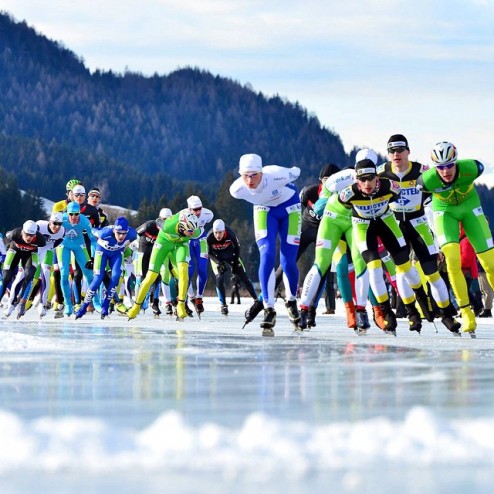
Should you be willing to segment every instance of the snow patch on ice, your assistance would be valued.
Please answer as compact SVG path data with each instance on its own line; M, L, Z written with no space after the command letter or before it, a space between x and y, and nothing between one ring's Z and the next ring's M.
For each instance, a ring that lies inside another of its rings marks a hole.
M361 467L380 467L383 463L417 466L445 465L458 462L464 465L494 465L494 419L490 418L463 421L438 419L430 409L417 407L410 410L403 421L392 421L384 417L352 423L348 422L317 426L296 422L282 421L260 413L250 414L239 429L230 429L211 423L195 427L188 425L181 414L175 411L165 412L144 430L136 430L116 428L102 420L75 417L47 418L25 421L10 412L0 411L0 476L20 472L53 472L82 470L91 473L115 472L137 467L152 471L171 471L179 469L191 472L218 473L229 477L241 474L254 475L258 478L269 478L280 473L290 478L298 478L314 471L320 473L348 468L357 459Z

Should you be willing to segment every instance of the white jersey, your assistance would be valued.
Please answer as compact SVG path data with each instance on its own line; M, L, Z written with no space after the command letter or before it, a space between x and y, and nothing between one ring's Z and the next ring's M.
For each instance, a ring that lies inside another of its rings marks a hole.
M205 231L205 225L210 222L211 222L214 217L214 215L212 211L207 208L202 207L201 212L201 213L198 218L197 216L198 225L201 230L201 237L202 237Z
M65 228L62 226L58 232L54 233L49 230L49 220L39 220L35 223L38 225L39 232L43 235L46 240L46 246L38 248L38 252L40 263L42 263L48 251L53 251L55 243L59 240L58 245L63 238L65 233Z
M207 223L211 222L214 217L214 215L212 211L208 209L203 207L201 211L201 213L197 219L198 219L198 225L200 228L204 228Z
M277 206L285 202L297 192L293 189L285 186L295 181L300 175L300 168L296 167L287 168L275 165L269 165L262 168L262 178L260 183L256 189L250 189L246 186L242 177L239 177L230 187L230 194L237 199L242 199L255 205L262 205L270 207Z
M5 256L7 251L6 248L3 238L3 236L0 232L0 255L1 255Z
M324 189L325 187L327 193L331 195L340 192L347 187L355 183L356 179L356 174L355 169L349 168L335 173L328 178L324 184Z

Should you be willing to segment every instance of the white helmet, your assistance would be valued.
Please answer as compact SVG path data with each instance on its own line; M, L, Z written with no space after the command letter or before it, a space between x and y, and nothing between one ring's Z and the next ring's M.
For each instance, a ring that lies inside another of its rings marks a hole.
M171 209L167 208L162 208L159 213L159 218L160 218L164 220L172 216L172 212Z
M458 157L458 153L456 147L451 143L443 141L436 144L433 148L431 152L431 158L435 166L436 165L445 165L457 162Z
M371 161L375 164L373 165L377 165L378 161L378 159L377 154L371 149L365 148L358 151L355 158L355 163L357 163L366 159L372 160Z
M225 224L223 220L222 219L218 219L214 221L213 226L213 232L221 232L225 231Z
M22 229L26 234L30 235L34 235L37 233L38 229L38 225L32 220L27 220L23 225Z
M202 207L202 203L201 199L197 196L193 195L188 198L187 201L188 208L193 209L203 208Z
M196 215L188 209L185 209L180 212L179 220L179 224L184 230L188 230L190 231L195 230L199 227L198 223L198 219Z

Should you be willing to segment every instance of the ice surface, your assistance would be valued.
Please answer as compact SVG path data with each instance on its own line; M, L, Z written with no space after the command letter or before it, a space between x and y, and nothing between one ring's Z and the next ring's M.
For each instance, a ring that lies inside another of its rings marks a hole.
M208 492L222 493L281 492L333 492L472 493L491 492L494 457L494 332L491 320L480 320L476 341L467 336L455 338L437 321L437 328L426 321L421 335L409 332L405 321L401 321L396 339L372 327L366 336L358 336L347 328L340 304L336 315L318 315L316 328L301 334L293 331L282 303L277 304L276 338L261 338L258 319L243 329L243 313L250 304L246 298L241 305L230 305L230 316L221 316L217 299L205 299L206 312L180 323L166 316L156 319L148 312L131 321L116 314L102 321L98 314L89 314L80 320L56 320L50 312L41 322L33 309L24 318L0 320L0 493Z

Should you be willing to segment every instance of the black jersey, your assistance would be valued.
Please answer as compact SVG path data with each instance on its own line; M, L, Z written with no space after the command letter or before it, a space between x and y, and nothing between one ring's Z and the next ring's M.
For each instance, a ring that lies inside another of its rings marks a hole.
M421 190L417 188L417 181L424 171L428 170L429 166L413 161L409 161L407 172L400 173L393 169L392 162L389 161L382 164L377 167L377 172L379 176L396 182L399 186L401 193L399 199L390 204L390 208L399 220L413 219L424 215L424 201L430 194L424 194Z
M160 231L157 224L156 220L149 220L137 228L136 231L139 237L139 244L138 248L139 252L146 252L152 248Z
M352 207L352 216L358 218L370 220L379 218L388 211L390 203L397 200L400 194L399 186L396 182L383 178L378 178L374 192L370 195L364 194L359 188L357 183L352 184L341 191L338 197L339 202L348 207Z
M80 206L80 212L88 218L93 228L100 228L100 217L97 208L87 203Z
M225 226L225 232L221 240L217 240L212 229L206 237L208 248L208 253L210 258L214 261L218 263L225 261L230 263L239 259L240 251L240 244L236 235L229 227Z
M302 222L307 223L318 228L321 218L314 212L313 208L319 197L320 192L322 188L322 184L314 184L306 186L301 190L300 195L300 200L303 207L302 218Z
M29 243L24 240L22 236L22 227L18 227L11 231L6 234L6 238L10 241L9 249L18 252L37 252L38 248L46 246L46 240L44 236L38 231L33 241Z

